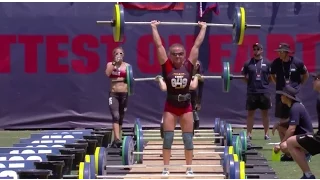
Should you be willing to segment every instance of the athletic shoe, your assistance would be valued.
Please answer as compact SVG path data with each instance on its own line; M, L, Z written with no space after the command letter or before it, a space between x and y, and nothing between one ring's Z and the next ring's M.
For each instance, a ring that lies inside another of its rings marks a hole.
M316 179L314 175L312 175L309 177L305 176L305 174L299 179Z
M281 157L280 161L294 161L292 157L288 156L285 154L284 153Z
M119 140L114 140L111 145L111 148L120 148L122 144L122 142L118 139Z
M170 173L168 169L164 168L166 169L163 169L162 174L162 176L169 176Z
M194 174L191 168L188 168L186 172L186 175L189 176L193 176Z
M264 138L266 140L270 140L270 137L267 135L265 135Z

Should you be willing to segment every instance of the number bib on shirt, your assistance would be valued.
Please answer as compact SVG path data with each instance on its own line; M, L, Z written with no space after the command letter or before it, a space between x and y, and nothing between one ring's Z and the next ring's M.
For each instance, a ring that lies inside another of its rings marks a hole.
M171 86L176 89L183 89L187 86L188 82L188 79L184 77L184 74L180 75L175 75L171 80Z

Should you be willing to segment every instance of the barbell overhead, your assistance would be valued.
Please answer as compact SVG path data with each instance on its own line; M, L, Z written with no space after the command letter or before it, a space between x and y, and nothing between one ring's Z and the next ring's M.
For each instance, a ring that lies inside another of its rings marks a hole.
M239 45L241 45L243 42L245 30L248 28L258 29L261 28L261 25L254 25L246 24L245 9L242 7L236 7L234 13L233 20L233 24L225 24L207 23L207 26L232 28L233 29L232 34L233 38L233 42ZM125 20L124 13L124 9L122 5L120 4L115 4L113 12L113 20L109 21L96 21L97 24L108 24L112 26L113 28L113 34L114 40L115 42L119 42L123 41L124 32L125 26L125 24L136 25L150 25L151 22L126 22ZM197 26L198 24L199 23L189 22L161 22L161 25L170 25L191 26Z
M190 26L195 26L199 25L198 23L188 22L161 22L161 25L173 25ZM207 23L207 26L220 27L232 27L235 25L231 24L221 24L211 23ZM150 22L124 22L124 24L139 25L149 25L152 23ZM113 25L114 23L114 21L96 21L97 24L109 24ZM251 28L261 28L261 25L246 25L246 27Z

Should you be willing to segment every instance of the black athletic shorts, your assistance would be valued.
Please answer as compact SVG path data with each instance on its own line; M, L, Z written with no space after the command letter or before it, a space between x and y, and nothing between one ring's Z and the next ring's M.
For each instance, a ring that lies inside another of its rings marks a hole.
M317 134L305 134L297 135L296 138L297 141L300 145L303 148L307 151L313 156L320 153L320 135L319 133Z
M255 94L247 94L246 105L246 110L257 110L255 109L267 110L271 108L271 102L269 94L259 93Z
M290 108L286 105L281 102L281 95L277 94L276 96L275 107L275 117L282 119L287 119L289 118Z

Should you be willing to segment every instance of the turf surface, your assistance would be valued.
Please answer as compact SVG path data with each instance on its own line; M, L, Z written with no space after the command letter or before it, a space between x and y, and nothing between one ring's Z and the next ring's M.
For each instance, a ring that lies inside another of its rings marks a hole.
M302 172L298 166L295 162L275 162L271 161L271 159L272 149L274 145L268 145L268 143L276 143L280 141L278 135L272 136L270 130L270 136L271 140L264 140L264 134L262 130L254 130L252 144L253 144L257 146L261 146L264 148L260 151L269 162L270 166L274 169L279 179L298 179L302 176ZM317 178L320 178L320 156L314 156L309 164L312 172L314 173Z

